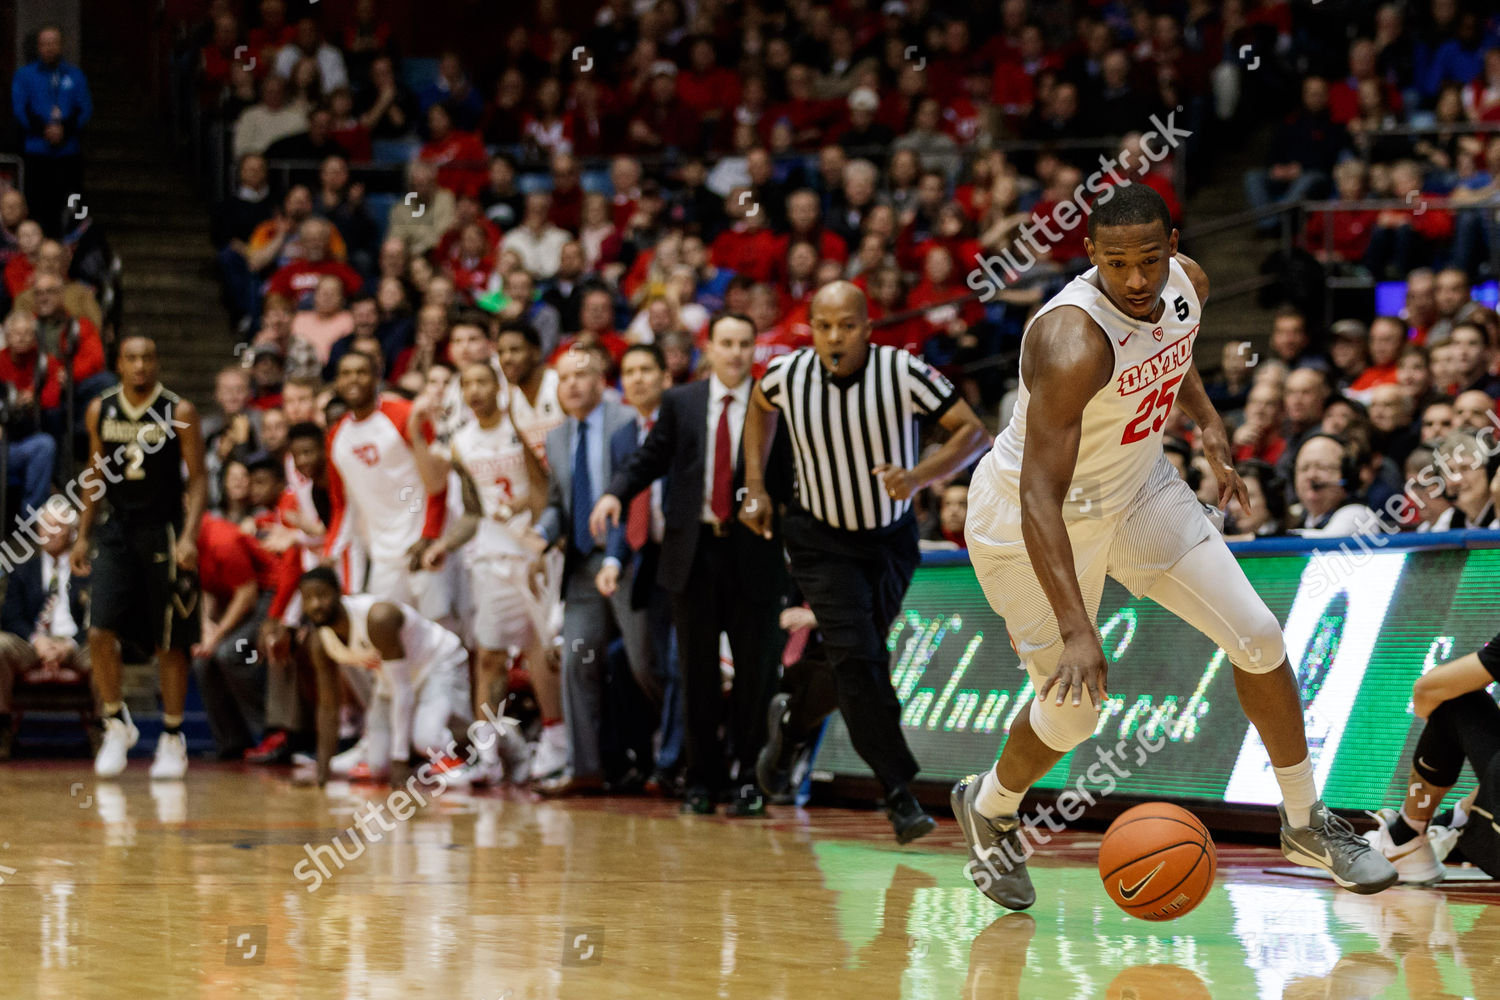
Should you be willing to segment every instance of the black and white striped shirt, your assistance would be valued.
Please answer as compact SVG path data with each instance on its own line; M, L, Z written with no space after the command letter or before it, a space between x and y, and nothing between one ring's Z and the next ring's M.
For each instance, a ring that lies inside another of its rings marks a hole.
M813 348L804 348L771 360L759 384L768 401L780 411L793 446L799 503L813 516L833 527L849 530L867 530L885 527L907 514L911 501L893 501L870 470L884 462L910 469L919 461L919 417L939 417L960 399L951 383L923 360L902 349L872 344L864 368L847 377L834 377L822 366Z

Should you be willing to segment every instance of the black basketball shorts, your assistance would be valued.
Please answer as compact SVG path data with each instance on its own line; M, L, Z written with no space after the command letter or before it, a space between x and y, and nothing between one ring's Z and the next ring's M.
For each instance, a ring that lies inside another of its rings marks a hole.
M114 632L124 642L130 642L147 651L165 649L188 651L200 636L199 602L200 596L197 574L181 570L174 560L179 528L170 522L145 521L106 515L94 533L95 549L90 580L91 626Z

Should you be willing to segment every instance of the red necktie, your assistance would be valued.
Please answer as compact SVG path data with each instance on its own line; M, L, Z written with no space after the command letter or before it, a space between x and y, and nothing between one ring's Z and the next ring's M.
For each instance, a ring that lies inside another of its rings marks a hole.
M733 461L731 454L731 438L729 420L729 407L734 398L727 393L723 398L723 407L716 431L715 452L711 506L712 512L721 524L727 524L732 517L731 497L732 493Z
M651 516L652 487L648 486L633 499L628 512L626 532L627 543L634 552L642 549L649 539ZM654 424L654 419L645 422L645 433L649 434Z

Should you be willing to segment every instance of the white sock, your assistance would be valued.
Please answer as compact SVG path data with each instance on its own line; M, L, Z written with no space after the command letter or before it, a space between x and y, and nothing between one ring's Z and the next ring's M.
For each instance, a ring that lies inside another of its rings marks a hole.
M1318 800L1318 792L1309 756L1298 763L1287 767L1273 767L1275 776L1281 791L1288 822L1293 828L1309 826L1311 820L1310 809Z
M1454 814L1453 825L1452 829L1459 829L1465 825L1469 817L1469 813L1462 800L1458 800L1453 807Z
M1001 785L992 766L982 778L976 804L981 815L991 819L1004 816L1015 816L1026 791L1012 791Z

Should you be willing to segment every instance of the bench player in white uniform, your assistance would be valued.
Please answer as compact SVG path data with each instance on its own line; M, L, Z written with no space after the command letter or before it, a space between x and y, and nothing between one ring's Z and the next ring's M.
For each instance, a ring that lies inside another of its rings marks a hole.
M318 782L323 785L331 774L337 739L342 665L376 672L375 696L367 712L366 739L372 777L388 768L393 786L405 784L408 760L413 751L431 760L450 758L471 720L467 653L458 637L405 604L384 600L371 595L341 595L338 577L327 567L318 567L304 574L299 585L305 616L316 628L310 649L318 680Z
M1218 483L1220 507L1232 496L1247 505L1225 432L1192 363L1192 350L1208 291L1208 280L1197 263L1176 254L1178 237L1161 196L1142 184L1109 189L1091 208L1087 249L1094 268L1072 281L1033 317L1023 337L1019 396L1011 421L972 476L966 534L973 567L992 607L1000 614L1037 694L1015 721L995 767L956 783L951 801L972 853L966 872L989 898L1012 910L1034 903L1018 813L1023 794L1068 752L1095 734L1108 669L1095 622L1106 574L1163 606L1219 644L1232 663L1239 702L1263 739L1283 795L1281 841L1284 854L1297 864L1326 868L1340 885L1362 893L1378 892L1397 881L1393 867L1320 802L1304 733L1302 708L1278 621L1256 593L1192 493L1163 455L1162 432L1175 402L1196 424Z
M527 779L528 748L514 721L503 717L511 649L524 649L529 665L545 663L546 611L532 584L541 545L531 525L546 496L547 474L500 405L501 389L494 369L482 359L463 366L460 375L464 403L475 418L457 429L448 444L451 467L460 484L462 515L451 523L443 538L432 543L424 555L423 568L439 570L451 552L466 564L473 607L473 639L478 647L474 697L476 714L485 719L483 727L501 723L495 740L483 742L475 779L490 783L499 781L501 758L505 758L504 775L515 783Z

